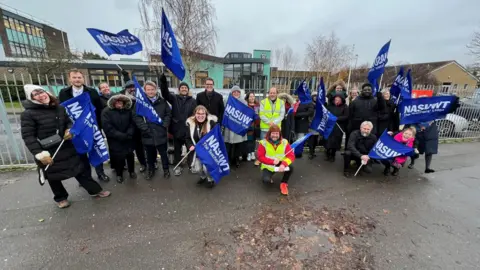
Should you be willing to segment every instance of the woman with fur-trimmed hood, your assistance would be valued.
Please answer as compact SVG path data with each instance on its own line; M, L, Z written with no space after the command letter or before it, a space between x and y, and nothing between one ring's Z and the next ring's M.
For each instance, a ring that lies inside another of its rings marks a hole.
M123 173L124 165L126 160L130 178L135 180L136 176L134 168L134 156L133 152L135 144L133 138L135 130L131 109L132 105L132 101L127 95L119 94L111 97L107 103L107 107L103 110L101 119L104 133L105 133L109 147L110 158L112 166L116 173L118 183L124 183Z
M330 86L330 87L327 92L327 103L328 105L332 105L333 104L333 100L335 96L340 94L342 97L346 99L347 97L347 90L345 82L343 80L339 80Z
M217 122L217 116L209 114L208 110L202 105L198 105L194 110L193 116L189 117L186 121L188 132L185 139L187 148L190 151L194 151L196 143L204 136L209 132L210 132ZM196 158L196 153L194 153L192 157L192 161L187 161L191 164L192 172L200 174L200 180L196 183L200 185L206 182L208 183L208 187L213 188L215 184L213 178L208 174L208 170L206 168L198 158Z
M294 109L295 99L290 95L286 93L279 93L278 98L284 101L285 105L285 116L281 123L281 125L282 137L288 140L288 142L292 143L295 139L295 120Z

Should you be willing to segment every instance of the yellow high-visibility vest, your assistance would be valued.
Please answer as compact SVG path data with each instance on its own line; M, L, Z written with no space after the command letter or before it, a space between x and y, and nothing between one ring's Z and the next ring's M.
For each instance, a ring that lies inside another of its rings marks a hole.
M282 142L278 145L276 149L275 148L270 142L264 139L259 142L265 147L266 153L266 157L273 159L277 158L281 161L285 161L289 166L292 162L290 159L285 156L285 150L288 143L287 139L282 139ZM266 169L273 172L275 167L276 166L264 164L262 162L261 166L261 170Z
M277 98L274 109L273 107L272 109L271 103L268 98L265 99L261 101L264 110L259 112L260 119L263 115L269 119L274 119L280 117L280 114L282 106L285 106L284 102L280 99ZM270 126L269 127L269 123L264 123L266 122L261 121L260 125L260 129L263 130L268 130ZM281 127L280 123L278 127Z

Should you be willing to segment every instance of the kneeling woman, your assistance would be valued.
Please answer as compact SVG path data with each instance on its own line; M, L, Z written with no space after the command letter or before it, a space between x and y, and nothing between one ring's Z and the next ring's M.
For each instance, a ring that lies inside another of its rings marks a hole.
M213 115L210 115L205 107L200 105L195 108L193 116L189 117L186 122L187 127L189 131L186 138L186 145L189 151L194 151L196 143L204 136L215 126L217 121L217 117ZM195 153L193 157L193 161L191 167L194 171L200 175L200 180L196 183L200 185L206 182L210 188L214 187L214 180L210 177L206 168L198 158L197 158Z
M134 168L134 156L133 152L134 148L134 144L133 137L135 130L131 109L132 105L132 100L125 95L118 94L111 97L108 101L107 106L102 113L102 126L107 138L112 166L116 173L118 183L124 183L123 173L124 165L126 160L130 178L135 180L136 176Z
M110 196L110 191L103 191L101 186L93 180L90 174L85 168L70 139L72 138L69 130L72 124L66 113L65 108L58 104L58 100L52 95L39 86L28 84L24 86L26 100L22 102L25 110L21 115L21 134L25 144L34 157L39 169L44 171L44 175L48 182L54 195L54 200L57 204L59 208L65 208L71 205L68 200L68 193L65 189L61 181L75 177L82 187L92 196L101 197L101 198ZM65 141L53 160L53 156L60 143L53 145L46 144L43 142L54 140L60 141L62 136ZM45 166L49 166L47 171Z
M394 140L403 144L409 147L413 147L414 145L416 130L414 127L409 127L394 135ZM408 158L407 156L398 156L393 159L393 161L385 160L382 161L385 167L384 172L385 177L390 174L390 168L393 167L392 175L397 176L400 168L404 165ZM387 132L391 135L393 135L393 132Z

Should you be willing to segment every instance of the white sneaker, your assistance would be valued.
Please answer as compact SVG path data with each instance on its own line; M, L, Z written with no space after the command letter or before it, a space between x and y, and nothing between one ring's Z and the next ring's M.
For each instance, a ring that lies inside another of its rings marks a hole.
M251 161L251 153L248 153L247 157L247 161Z
M251 159L252 161L256 160L255 154L253 151L251 154Z

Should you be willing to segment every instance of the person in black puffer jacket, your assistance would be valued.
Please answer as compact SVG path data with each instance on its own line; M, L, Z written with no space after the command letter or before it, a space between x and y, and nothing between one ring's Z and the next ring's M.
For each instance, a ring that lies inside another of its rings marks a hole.
M378 120L377 124L376 133L377 137L380 137L384 130L387 129L387 131L398 132L399 130L399 115L396 104L391 98L389 87L388 89L381 90L385 103L385 108L378 113Z
M136 179L136 177L134 166L134 157L133 150L134 146L133 137L135 128L131 111L132 103L131 99L124 95L120 94L111 97L102 113L103 130L105 133L109 147L110 158L112 166L116 173L118 183L124 183L123 173L124 165L126 159L129 174L131 179Z
M356 161L357 167L363 164L362 170L367 173L372 173L372 161L369 157L368 154L375 144L378 138L372 133L373 125L370 121L366 121L361 124L360 130L356 130L351 133L346 149L344 156L344 177L351 177L351 173L349 170L351 160Z
M297 101L299 102L295 105L298 106L295 113L295 132L297 139L302 137L308 133L310 125L310 118L314 116L315 108L312 101L308 102L309 101ZM297 158L301 158L303 153L304 143L302 145L295 149L295 154Z
M157 85L153 82L147 81L143 87L148 100L162 121L161 125L147 121L145 118L134 113L134 121L137 127L141 130L142 142L145 148L147 155L147 162L148 172L145 180L150 180L154 177L155 171L155 163L157 155L157 149L160 154L165 178L170 178L169 163L167 152L167 133L171 118L171 111L170 107L165 100L161 96L157 89Z
M327 106L328 111L337 117L337 121L332 132L326 141L325 145L326 151L326 160L331 162L335 162L336 151L340 150L343 138L347 125L348 121L349 113L348 105L346 104L346 100L343 94L339 93L332 98L332 104Z
M183 145L186 143L185 138L188 130L184 122L192 115L197 103L195 99L189 94L189 85L183 82L180 83L178 89L179 94L176 95L169 92L167 80L163 73L160 78L160 88L162 95L172 106L172 122L170 126L170 132L173 136L174 144L174 164L180 163ZM178 166L174 173L175 176L180 176L182 172L181 166ZM187 163L191 165L191 162Z
M382 112L385 108L385 102L382 95L380 91L376 94L376 99L372 94L372 90L373 88L371 84L367 83L362 85L361 92L360 96L355 99L349 107L349 116L350 118L348 132L351 133L356 130L360 130L360 126L364 121L368 121L376 125L378 117L378 113ZM376 126L373 126L372 134L376 134Z
M70 140L72 136L69 131L72 124L66 113L65 108L58 104L58 100L52 95L39 86L29 84L24 86L26 100L22 102L25 110L21 115L21 134L25 144L28 149L33 155L38 166L38 170L43 170L44 175L48 182L54 195L54 200L60 208L65 208L69 206L68 198L68 194L61 181L75 177L82 187L86 189L89 194L94 196L105 197L109 196L110 192L102 190L101 186L91 178L91 174L87 171L84 165ZM55 157L53 155L59 145L53 146L48 149L43 149L39 141L47 138L56 134L62 135L65 141ZM48 170L44 170L48 164L49 166Z

